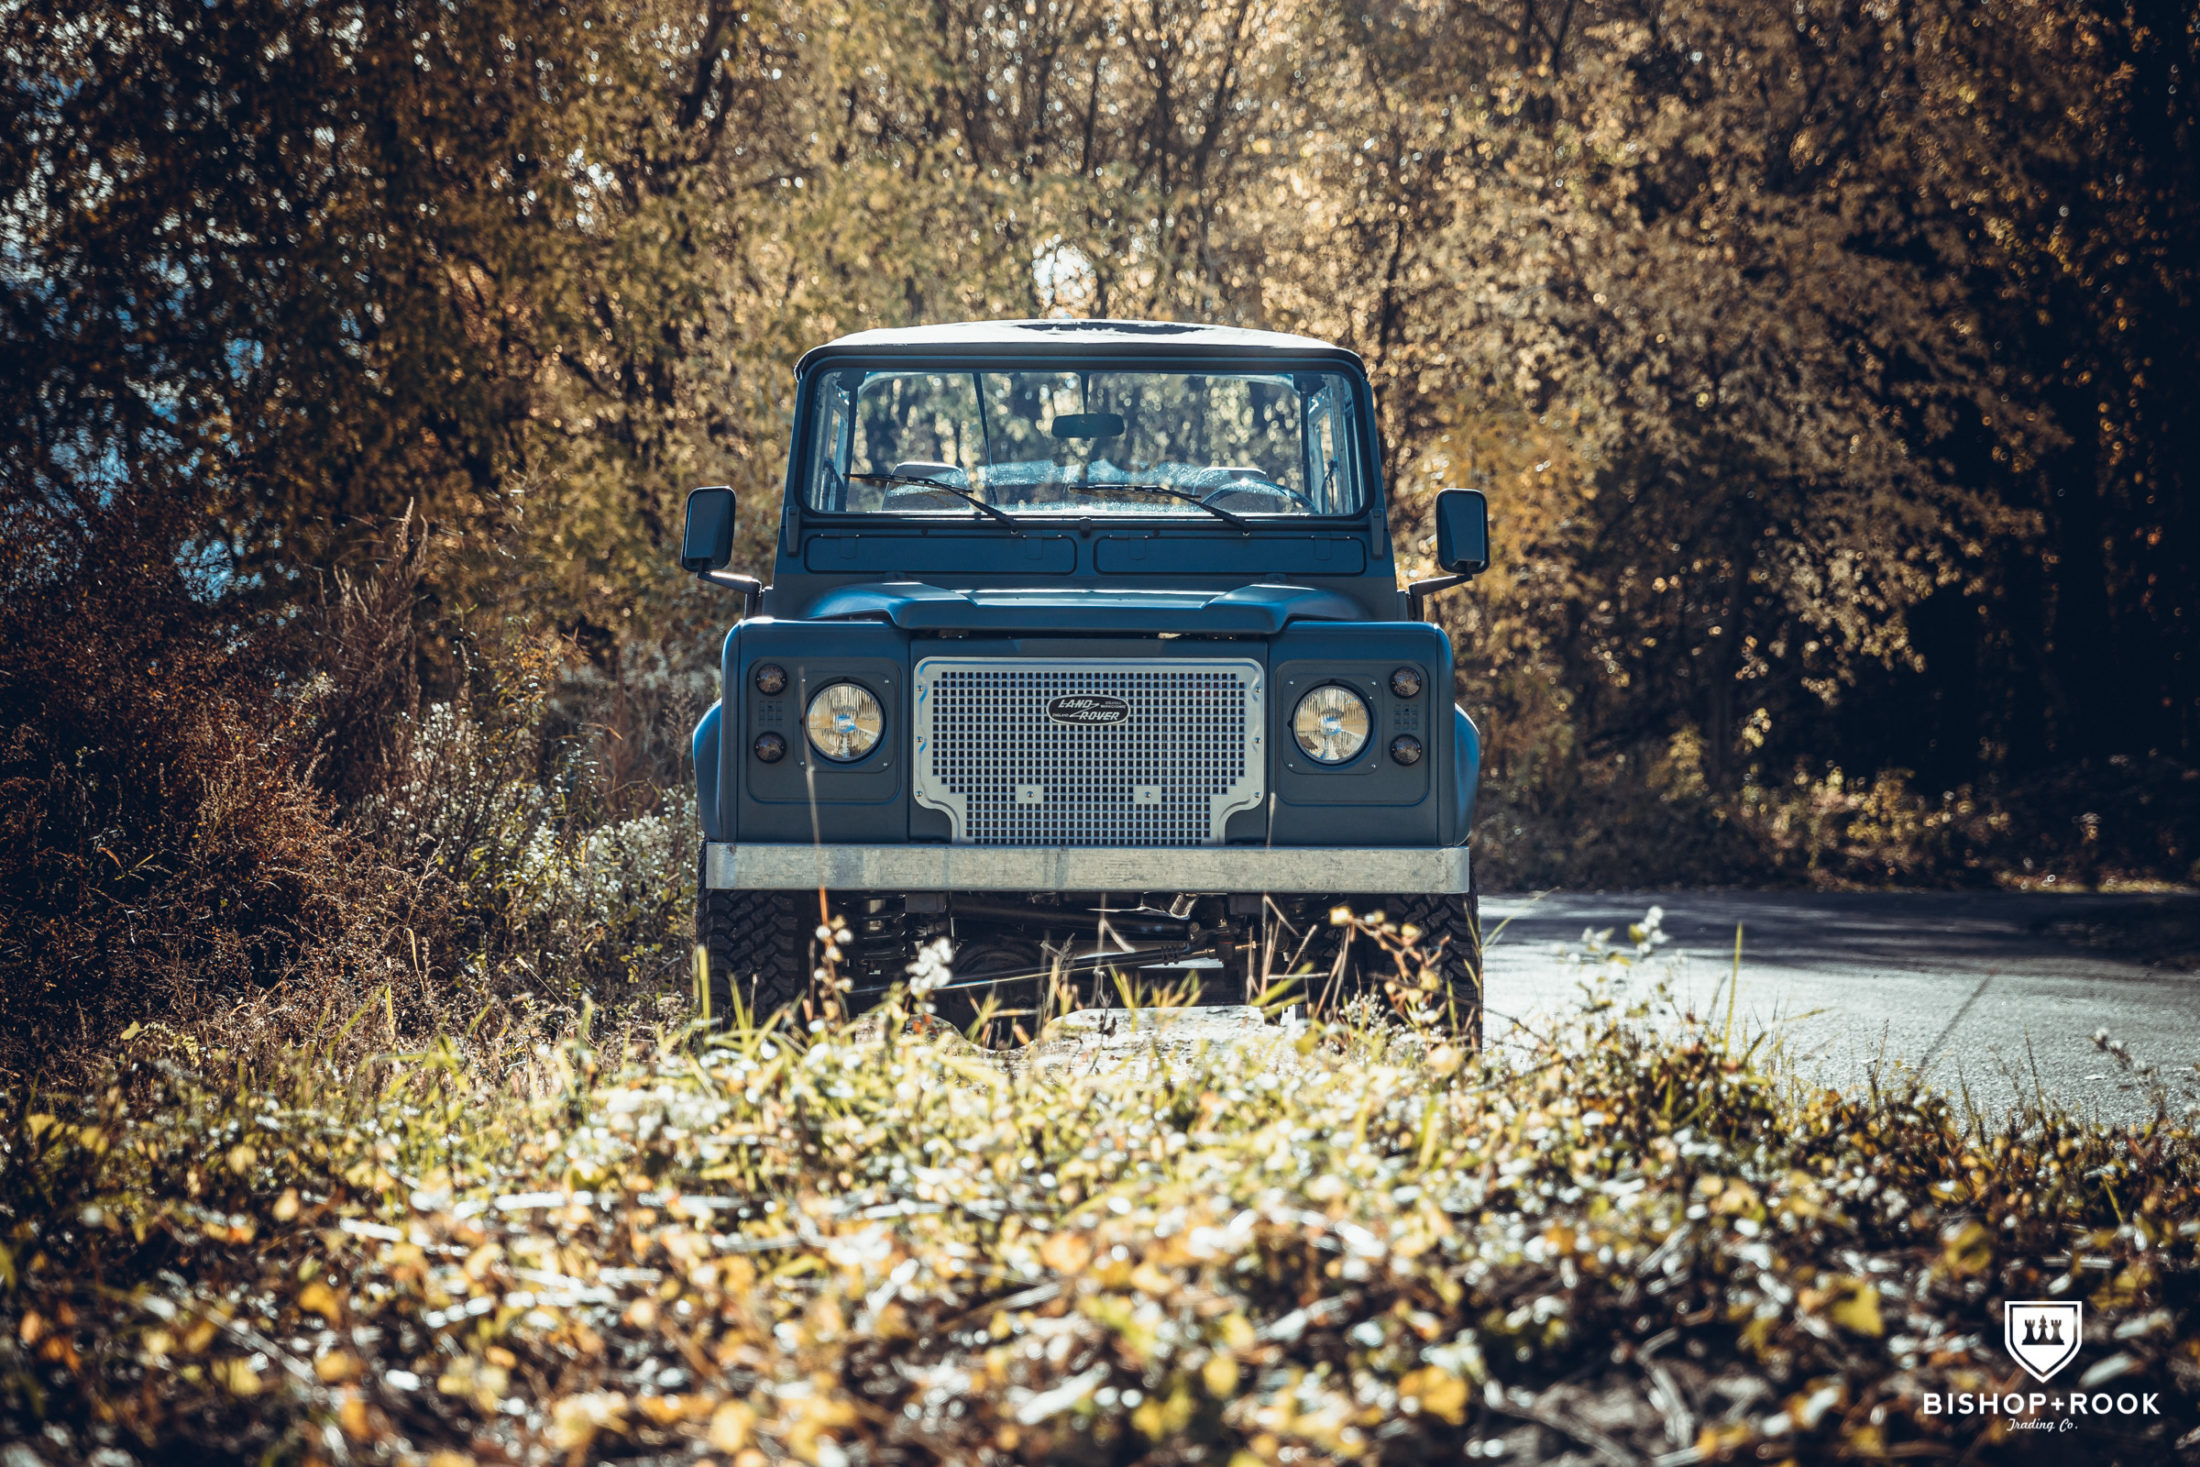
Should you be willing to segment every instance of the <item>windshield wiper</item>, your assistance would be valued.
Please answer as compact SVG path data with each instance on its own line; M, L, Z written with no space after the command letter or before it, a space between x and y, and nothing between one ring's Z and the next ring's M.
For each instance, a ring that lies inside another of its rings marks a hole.
M958 488L937 480L916 476L868 473L850 473L843 476L849 480L892 487L899 486L921 487L947 493L963 500L984 514L1019 532L1026 528L1023 523L994 506Z
M1068 486L1080 492L1102 494L1113 492L1154 494L1181 500L1194 505L1247 533L1253 531L1254 525L1242 516L1209 503L1197 494L1170 486L1155 484L1111 483L1081 483Z

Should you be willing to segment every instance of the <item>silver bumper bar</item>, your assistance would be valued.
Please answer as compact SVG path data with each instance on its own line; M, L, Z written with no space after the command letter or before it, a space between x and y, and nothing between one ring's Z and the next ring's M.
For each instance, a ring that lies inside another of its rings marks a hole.
M1177 848L997 847L930 845L821 845L712 843L707 846L704 878L711 889L895 891L1092 891L1107 892L1460 894L1469 890L1469 855L1466 848L1300 848L1222 847Z

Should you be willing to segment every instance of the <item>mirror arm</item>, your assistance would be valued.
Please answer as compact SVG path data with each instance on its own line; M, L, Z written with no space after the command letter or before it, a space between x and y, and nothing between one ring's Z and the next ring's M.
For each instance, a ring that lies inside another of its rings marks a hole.
M1477 570L1412 581L1406 589L1409 606L1409 620L1426 620L1425 601L1432 594L1454 588L1471 580L1481 572Z
M756 614L765 588L762 582L754 577L718 570L697 572L698 579L709 584L741 593L743 600L743 619Z

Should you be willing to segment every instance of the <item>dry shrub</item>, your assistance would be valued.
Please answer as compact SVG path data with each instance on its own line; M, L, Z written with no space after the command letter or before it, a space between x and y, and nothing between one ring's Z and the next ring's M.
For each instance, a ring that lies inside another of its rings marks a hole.
M1493 890L1546 887L1637 888L1697 885L1966 886L2047 878L2085 887L2109 880L2187 881L2200 874L2200 771L2169 759L2115 757L2028 780L1927 791L1903 768L1857 779L1836 766L1749 767L1738 790L1723 790L1706 776L1703 739L1692 726L1668 738L1597 756L1582 755L1565 738L1508 739L1508 764L1487 774L1475 840L1485 884Z
M2030 874L2065 873L2084 884L2110 876L2149 876L2200 884L2200 769L2157 754L2143 757L2115 755L2101 761L2082 761L2011 787L1995 801L2007 811L2010 837L2006 862Z
M430 538L407 514L368 570L332 574L320 599L296 617L257 617L233 588L187 573L196 515L123 498L91 511L26 517L6 542L0 636L12 650L0 682L0 1004L22 1020L0 1038L0 1063L23 1069L88 1064L128 1024L176 1024L231 1046L302 1039L379 994L381 1039L423 1038L515 997L607 1003L647 998L666 986L684 991L697 819L679 764L686 729L708 695L681 667L708 663L632 647L595 665L535 628L416 627ZM457 686L426 699L418 668L455 648Z
M1485 890L1572 886L1636 888L1779 879L1755 843L1726 813L1702 775L1700 744L1687 735L1668 744L1643 744L1622 752L1590 758L1560 738L1485 774L1473 843Z
M635 639L608 642L585 656L568 660L544 707L547 733L585 752L596 806L610 819L659 810L667 798L693 793L692 733L698 718L719 695L718 639L725 632L722 623L710 622L706 633L692 641Z
M662 675L668 663L628 649L630 661L607 672L579 658L568 644L521 625L463 642L465 682L454 694L405 714L384 779L348 813L352 828L418 876L435 900L440 922L429 936L434 968L481 1002L526 995L562 1006L645 1002L666 988L687 989L694 869L700 834L692 790L667 763L665 730L701 711L693 689Z
M0 1036L0 1060L18 1066L99 1048L124 1025L146 1019L210 1023L241 999L304 980L358 991L394 975L388 936L402 927L409 895L397 872L336 825L304 767L315 740L316 692L285 677L268 630L222 607L185 570L189 516L162 503L119 495L105 504L44 517L25 509L0 548L0 753L0 1006L15 1019Z
M383 554L367 571L331 570L313 614L303 623L304 639L289 649L288 663L305 671L313 691L314 731L304 756L316 783L343 810L371 797L390 777L392 766L404 758L409 721L421 705L417 628L421 585L430 565L431 538L409 507L390 532Z

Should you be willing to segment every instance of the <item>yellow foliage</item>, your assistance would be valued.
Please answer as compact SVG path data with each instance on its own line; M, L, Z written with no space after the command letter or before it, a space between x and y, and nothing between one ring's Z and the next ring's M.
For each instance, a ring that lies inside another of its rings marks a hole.
M1838 1326L1854 1334L1871 1338L1880 1338L1884 1332L1879 1291L1869 1280L1852 1280L1837 1293L1827 1310L1828 1317Z
M706 1436L707 1443L713 1451L736 1452L748 1445L756 1420L756 1414L743 1402L729 1400L720 1405L711 1416Z
M1425 1367L1402 1377L1397 1386L1401 1401L1410 1398L1417 1402L1418 1408L1453 1425L1463 1422L1469 1397L1467 1382L1458 1376L1432 1367Z

